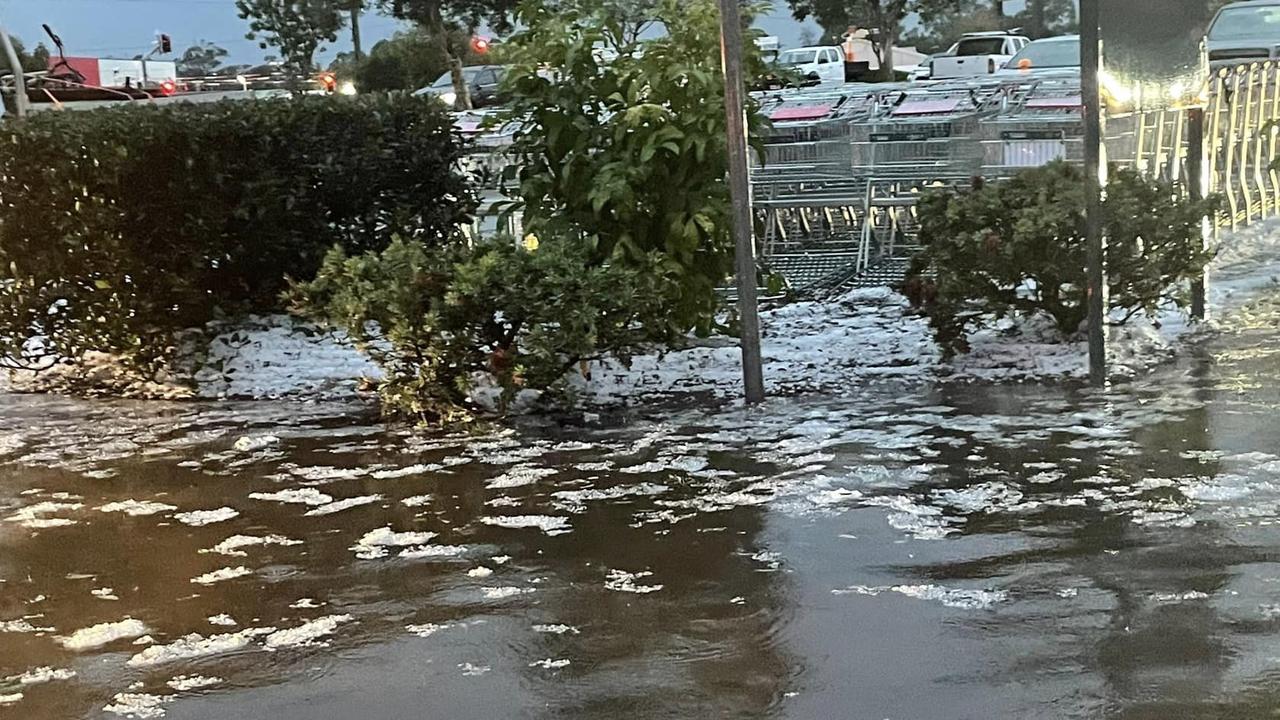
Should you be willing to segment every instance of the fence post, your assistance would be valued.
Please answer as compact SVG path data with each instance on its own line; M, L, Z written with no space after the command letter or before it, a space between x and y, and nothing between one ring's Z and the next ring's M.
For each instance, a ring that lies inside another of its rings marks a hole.
M1187 190L1189 198L1193 201L1200 201L1206 196L1205 147L1205 108L1196 107L1187 110ZM1201 321L1207 319L1208 268L1204 267L1192 280L1191 289L1191 314L1193 319ZM1202 226L1201 236L1202 248L1207 244L1210 218L1206 218Z
M1102 213L1102 203L1106 169L1103 120L1099 76L1102 57L1100 31L1100 0L1080 0L1080 18L1082 73L1082 92L1084 116L1084 165L1086 200L1085 228L1088 254L1088 337L1090 382L1097 388L1107 384L1107 335L1108 285L1105 266L1106 242Z
M744 100L743 33L739 0L720 0L723 68L724 73L730 189L735 247L739 314L745 395L747 404L758 404L765 400L762 367L757 292L757 280L748 163L747 130Z

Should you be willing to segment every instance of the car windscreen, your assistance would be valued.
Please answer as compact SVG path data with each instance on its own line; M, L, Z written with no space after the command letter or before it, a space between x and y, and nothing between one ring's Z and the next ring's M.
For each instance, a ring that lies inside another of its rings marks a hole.
M1011 59L1007 66L1014 69L1037 68L1079 67L1081 63L1080 45L1078 40L1045 43L1031 43Z
M959 56L1003 55L1004 38L994 37L992 38L973 38L960 41L955 54Z
M449 88L453 86L452 73L446 72L435 81L431 86L433 88ZM472 84L482 69L478 67L463 67L463 73L466 84Z
M1262 37L1271 38L1280 38L1280 6L1265 6L1251 7L1241 6L1223 9L1208 32L1208 39L1213 40L1229 40Z
M783 53L780 60L781 64L794 66L814 63L817 55L816 51L810 50L808 51L795 51Z

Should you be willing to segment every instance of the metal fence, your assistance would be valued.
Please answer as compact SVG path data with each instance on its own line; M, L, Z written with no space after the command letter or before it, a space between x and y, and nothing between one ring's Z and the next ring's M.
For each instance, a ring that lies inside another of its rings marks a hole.
M814 293L846 287L853 283L882 284L899 278L917 246L917 201L929 188L964 185L977 176L996 181L1055 160L1083 162L1082 95L1078 78L987 78L970 81L892 85L849 85L759 94L756 98L771 123L751 170L758 255L764 268L783 278L790 293ZM1221 70L1196 90L1139 94L1129 110L1108 113L1106 143L1109 162L1178 183L1191 191L1220 194L1226 202L1217 226L1232 228L1280 213L1280 178L1272 167L1280 149L1275 122L1280 119L1280 63L1264 62ZM459 126L478 140L468 162L491 181L484 185L491 200L502 197L503 187L493 179L512 172L501 150L510 130L482 125L476 116L464 116ZM1203 118L1203 135L1193 134L1192 117ZM1190 169L1194 159L1203 172Z

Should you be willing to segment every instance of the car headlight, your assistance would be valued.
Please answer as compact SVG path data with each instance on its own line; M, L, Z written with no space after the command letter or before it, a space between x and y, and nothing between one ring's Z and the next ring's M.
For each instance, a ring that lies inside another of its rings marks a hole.
M457 99L457 95L455 91L447 91L439 96L442 101L447 105L452 106L456 104Z

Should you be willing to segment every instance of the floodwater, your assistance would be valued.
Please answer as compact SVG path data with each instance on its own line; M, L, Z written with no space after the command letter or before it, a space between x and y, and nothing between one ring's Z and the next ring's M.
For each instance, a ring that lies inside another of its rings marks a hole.
M1258 302L1228 319L1227 329L1150 378L1100 394L1072 387L915 385L850 388L844 397L779 399L758 410L685 407L531 422L512 430L470 436L423 436L381 427L363 406L260 404L159 405L5 396L0 413L0 718L250 718L293 719L514 718L1264 718L1280 709L1280 303Z

